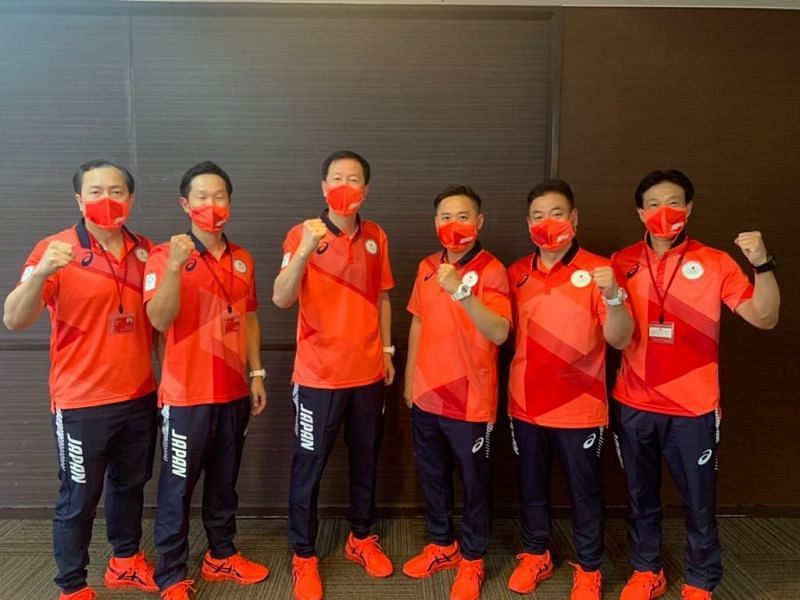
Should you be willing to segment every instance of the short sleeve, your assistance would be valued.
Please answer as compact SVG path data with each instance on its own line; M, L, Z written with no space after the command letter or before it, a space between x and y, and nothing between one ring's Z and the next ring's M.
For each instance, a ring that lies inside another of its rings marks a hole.
M380 291L387 291L393 288L395 284L390 264L388 242L388 238L384 232L381 232L381 245L380 249L381 255L381 263L380 286Z
M731 311L735 311L740 305L752 298L754 288L746 274L730 255L722 252L720 260L721 290L721 299L728 307Z
M509 322L513 323L512 311L509 285L507 272L504 266L498 261L493 263L488 266L484 274L484 279L481 292L481 300L485 306L500 316L506 318Z
M283 255L280 269L282 270L288 266L289 262L299 246L302 238L302 227L293 227L287 234L283 244Z
M421 286L423 281L421 275L426 261L422 261L418 267L417 274L410 298L406 309L412 314L418 317L421 317L422 303L421 295L422 293Z
M22 268L18 285L24 283L31 275L43 256L51 240L46 239L39 242L34 248L24 263ZM59 272L55 272L46 280L42 290L42 301L46 304L51 303L57 295L59 276Z
M146 263L143 286L143 302L146 304L156 293L164 273L168 259L168 250L162 246L156 246L151 252Z

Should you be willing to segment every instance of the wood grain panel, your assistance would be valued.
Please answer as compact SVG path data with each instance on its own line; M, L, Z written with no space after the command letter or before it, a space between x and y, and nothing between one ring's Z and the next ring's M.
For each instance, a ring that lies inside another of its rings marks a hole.
M720 454L719 503L724 506L800 504L800 479L786 476L785 466L797 464L800 411L797 364L800 317L797 308L800 274L790 267L800 215L796 196L800 183L800 43L800 12L707 10L565 10L559 173L574 185L581 214L581 238L587 247L606 254L640 238L642 230L633 210L633 192L641 176L655 168L680 168L692 178L697 190L689 235L731 253L749 271L733 240L741 230L761 229L771 252L784 261L777 274L782 290L783 306L780 326L772 332L757 332L738 319L724 318L720 366L724 416ZM618 469L610 467L605 474L609 503L624 503L624 485ZM671 505L678 501L670 481L666 498Z
M333 17L289 16L278 18L135 17L133 31L137 144L139 149L143 228L160 240L181 229L185 222L174 201L181 173L197 160L214 159L231 172L235 187L231 236L253 251L260 272L259 285L266 339L277 343L294 341L295 312L277 310L270 305L271 283L280 263L282 238L293 224L317 215L324 207L319 186L321 161L335 149L351 148L363 153L373 166L373 177L363 213L387 229L397 286L393 293L396 339L405 338L409 320L404 310L419 258L437 247L432 225L432 198L449 183L471 183L486 199L487 223L485 245L508 261L528 250L522 221L524 191L545 172L549 22L531 18L469 18L441 19L432 11L412 12L408 18L390 19L343 7Z

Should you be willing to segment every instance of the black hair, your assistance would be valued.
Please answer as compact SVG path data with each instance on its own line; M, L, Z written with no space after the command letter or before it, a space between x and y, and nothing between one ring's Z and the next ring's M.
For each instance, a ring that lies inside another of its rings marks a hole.
M135 189L135 184L133 176L126 168L108 160L102 159L97 159L82 163L74 174L72 180L74 191L76 194L80 194L82 189L83 179L84 174L95 169L107 167L112 167L117 169L123 174L128 192L129 194L133 194Z
M569 184L563 180L557 179L549 179L540 183L531 190L527 197L527 203L529 207L535 199L548 193L557 193L565 197L568 201L570 209L574 209L575 205L574 194Z
M481 213L482 202L480 197L471 187L463 185L452 185L445 189L436 196L433 202L434 209L437 210L442 201L449 197L458 196L465 196L471 199L477 208L478 213Z
M369 183L371 174L371 170L368 161L356 152L348 150L340 150L332 154L325 159L322 164L322 178L324 181L327 177L330 166L334 161L345 159L349 159L356 160L361 165L364 177L364 181L365 185Z
M669 182L678 185L684 190L686 204L692 201L694 196L694 186L688 177L681 171L675 169L665 170L666 171L656 170L649 173L641 180L636 189L635 194L635 203L638 208L643 208L643 196L650 188L663 182Z
M195 177L206 174L211 174L216 175L223 179L225 183L229 198L232 194L233 189L231 180L229 176L223 169L213 162L205 161L195 165L185 172L181 180L180 187L180 193L181 197L188 198L191 191L191 183Z

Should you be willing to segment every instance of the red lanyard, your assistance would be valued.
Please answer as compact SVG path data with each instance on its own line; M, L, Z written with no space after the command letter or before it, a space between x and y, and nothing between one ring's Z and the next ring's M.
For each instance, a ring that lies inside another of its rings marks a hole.
M107 263L114 280L119 302L118 307L119 314L124 314L123 299L123 293L127 278L128 263L129 253L126 253L124 247L124 239L123 241L123 249L124 257L123 255L124 266L123 275L121 281L118 277L109 258L105 249L101 247L102 252L101 252Z
M668 295L669 290L680 268L688 249L689 241L687 237L685 241L686 245L679 257L674 270L662 295L656 282L653 272L648 248L645 248L645 256L651 280L660 305L659 323L663 324L664 320L665 303Z
M229 279L230 289L226 288L221 279L217 276L215 268L207 261L205 252L202 256L202 260L218 284L224 295L227 303L227 311L230 315L232 312L231 298L234 284L234 276L233 272L234 268L232 252L228 247L227 252L229 253L230 263Z

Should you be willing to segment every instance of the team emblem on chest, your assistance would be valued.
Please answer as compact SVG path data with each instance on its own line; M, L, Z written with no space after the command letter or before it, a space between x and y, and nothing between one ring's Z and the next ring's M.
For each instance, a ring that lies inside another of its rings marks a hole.
M582 270L577 270L570 276L570 281L573 286L577 288L583 288L587 286L592 282L592 278L589 272L585 270L581 269Z
M479 278L477 272L473 271L469 271L464 275L462 279L462 283L463 283L471 288L477 284Z
M686 279L690 280L694 280L698 279L703 276L704 272L704 268L700 261L692 260L685 263L681 269L682 274Z
M245 262L237 258L234 262L234 269L238 272L243 274L247 272L248 268Z
M147 261L149 254L146 249L138 246L135 250L135 255L138 260L143 263Z
M377 254L378 250L378 246L375 240L371 239L367 239L365 243L365 248L367 252L374 255Z

